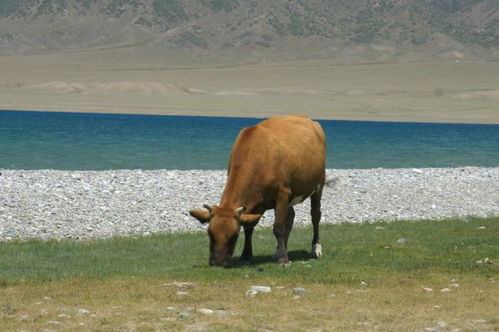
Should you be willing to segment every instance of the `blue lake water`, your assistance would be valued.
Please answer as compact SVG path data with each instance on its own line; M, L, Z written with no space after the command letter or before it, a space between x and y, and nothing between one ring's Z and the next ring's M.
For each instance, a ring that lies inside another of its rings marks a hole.
M93 114L39 112L0 111L0 168L11 169L103 170L108 169L225 169L232 144L239 131L244 127L257 123L260 119L246 118ZM478 166L499 167L499 125L440 124L389 122L338 121L320 120L328 139L327 168L374 168Z

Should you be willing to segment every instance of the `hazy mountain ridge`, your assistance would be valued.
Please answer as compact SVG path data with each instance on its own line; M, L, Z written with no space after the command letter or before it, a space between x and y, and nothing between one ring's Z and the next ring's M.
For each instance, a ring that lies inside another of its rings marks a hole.
M244 49L249 47L266 52L277 50L282 52L293 51L293 44L312 49L319 54L329 54L354 48L375 49L387 56L394 56L406 52L415 52L444 55L448 53L457 58L469 56L498 55L499 43L499 1L495 0L102 0L5 0L0 3L0 54L16 54L127 45L136 45L160 48L185 48L202 51L227 52Z

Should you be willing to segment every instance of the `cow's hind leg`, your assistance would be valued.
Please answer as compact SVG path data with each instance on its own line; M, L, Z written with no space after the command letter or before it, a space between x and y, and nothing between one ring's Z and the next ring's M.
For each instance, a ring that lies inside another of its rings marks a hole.
M319 259L322 255L322 247L320 243L319 228L319 224L321 217L321 204L322 188L318 191L311 195L311 213L313 228L312 250L311 251L312 256Z

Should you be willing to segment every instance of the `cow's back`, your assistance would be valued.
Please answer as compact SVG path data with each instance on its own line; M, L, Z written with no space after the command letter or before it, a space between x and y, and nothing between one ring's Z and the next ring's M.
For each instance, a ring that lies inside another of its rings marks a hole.
M325 135L320 124L305 116L297 115L292 115L288 116L278 117L268 119L260 124L264 128L269 130L269 135L274 137L274 146L268 147L278 156L275 167L283 169L283 176L289 176L290 185L294 191L309 191L309 187L323 181L325 170Z
M229 176L233 167L241 167L245 169L246 176L250 175L253 181L259 182L274 183L290 187L294 195L308 194L316 189L317 185L323 183L325 174L325 136L320 124L305 116L297 115L290 115L270 118L252 127L245 128L239 135L234 144L229 166Z

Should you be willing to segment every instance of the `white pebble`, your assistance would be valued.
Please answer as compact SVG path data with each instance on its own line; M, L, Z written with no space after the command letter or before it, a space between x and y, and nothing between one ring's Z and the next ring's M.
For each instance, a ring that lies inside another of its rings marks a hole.
M271 291L271 287L267 286L252 286L251 289L256 291L260 293L270 293Z
M270 293L271 291L271 287L267 286L252 286L246 293L247 296L255 296L256 294L263 293Z
M296 294L302 294L306 293L306 290L302 287L297 287L293 288L293 293Z
M198 309L198 313L199 312L206 315L210 315L214 314L214 310L206 308L200 308L202 309Z
M444 327L448 326L448 323L442 320L439 320L437 323L438 326L443 328Z

